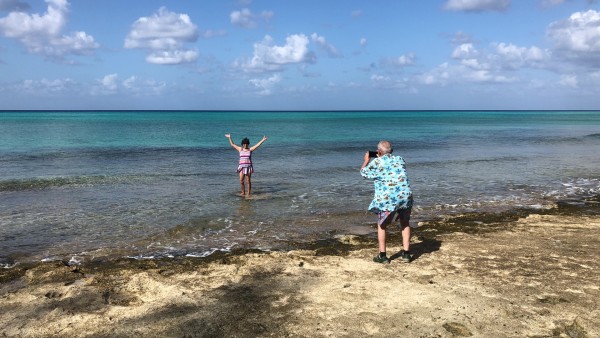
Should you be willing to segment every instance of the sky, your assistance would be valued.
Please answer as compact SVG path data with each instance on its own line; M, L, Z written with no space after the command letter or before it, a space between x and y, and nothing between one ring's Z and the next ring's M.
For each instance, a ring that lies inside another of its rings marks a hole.
M600 0L442 0L417 1L399 0L284 0L159 1L155 0L0 0L0 110L408 110L523 110L527 109L600 110Z

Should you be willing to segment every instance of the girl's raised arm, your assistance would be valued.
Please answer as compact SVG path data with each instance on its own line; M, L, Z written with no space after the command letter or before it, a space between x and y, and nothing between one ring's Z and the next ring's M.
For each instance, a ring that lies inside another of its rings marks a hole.
M266 138L268 137L264 136L263 137L257 144L250 148L250 151L254 151L255 150L263 143L268 139Z
M232 141L231 136L228 132L226 135L225 133L225 137L227 137L229 141L231 146L239 152L240 150L241 152L241 147L237 145Z

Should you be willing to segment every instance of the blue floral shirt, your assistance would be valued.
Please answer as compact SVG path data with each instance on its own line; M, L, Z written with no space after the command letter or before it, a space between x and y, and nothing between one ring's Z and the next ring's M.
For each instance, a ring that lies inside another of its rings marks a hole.
M387 154L371 161L368 165L361 169L360 173L365 178L374 180L375 193L374 198L369 206L369 211L375 212L386 211L395 211L401 209L407 209L412 207L413 201L410 185L406 172L406 167L404 159L399 156L394 156Z

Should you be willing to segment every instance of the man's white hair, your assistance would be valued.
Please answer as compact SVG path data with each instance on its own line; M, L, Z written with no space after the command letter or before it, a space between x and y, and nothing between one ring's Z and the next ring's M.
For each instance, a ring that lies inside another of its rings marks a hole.
M391 154L392 152L393 151L391 142L384 140L383 140L378 143L378 150L383 154Z

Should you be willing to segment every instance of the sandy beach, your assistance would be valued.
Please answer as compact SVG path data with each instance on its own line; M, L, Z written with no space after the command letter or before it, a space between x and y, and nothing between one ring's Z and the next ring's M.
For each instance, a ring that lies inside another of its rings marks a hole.
M252 252L219 254L207 259L184 258L164 260L94 262L85 266L70 266L57 262L0 271L0 335L26 337L361 337L600 337L600 260L600 217L595 213L557 211L543 214L497 215L482 221L465 216L420 226L414 233L412 248L414 260L409 264L396 260L384 265L370 261L376 251L373 237L342 236L334 243L318 243L309 248L287 252ZM387 252L396 253L401 249L396 243ZM396 233L391 240L399 242Z

